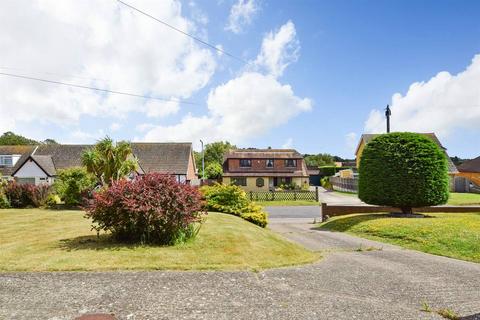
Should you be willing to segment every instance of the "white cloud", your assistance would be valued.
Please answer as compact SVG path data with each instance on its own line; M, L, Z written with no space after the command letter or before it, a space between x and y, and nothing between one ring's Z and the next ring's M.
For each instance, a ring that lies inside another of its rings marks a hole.
M207 141L222 140L228 140L234 143L240 143L254 137L258 137L270 130L283 124L300 113L311 110L312 104L310 99L296 97L290 85L283 85L271 76L252 72L247 72L216 88L210 92L208 100L209 115L200 117L188 115L182 119L180 123L172 126L160 126L151 130L146 134L145 139L154 141L163 140L184 140L188 141L197 140L201 138Z
M93 0L78 1L72 0L6 1L0 13L0 50L2 54L2 65L23 69L14 73L39 75L39 71L49 72L41 77L54 80L160 97L188 98L195 92L207 85L216 68L215 57L210 50L201 46L188 37L161 26L156 22L113 1ZM54 123L61 126L77 124L81 116L125 118L130 111L144 112L147 116L161 117L178 112L179 106L174 103L160 103L134 98L26 80L0 76L0 114L8 116L8 121L0 120L0 132L13 128L18 121L41 123ZM197 29L194 23L183 16L181 4L175 0L151 1L136 1L136 6L181 29L195 34ZM104 79L105 81L85 80L93 78Z
M122 128L122 125L118 123L114 122L116 123L112 123L110 126L110 131L115 132Z
M292 138L288 138L282 146L283 149L291 149L293 146L293 140Z
M358 137L357 133L353 132L351 132L345 135L345 142L348 149L350 151L353 153L354 153L358 143Z
M298 39L296 37L296 32L295 25L290 21L280 27L276 33L271 32L267 34L263 40L260 54L255 61L255 65L260 68L265 70L276 77L281 76L288 65L298 60L300 47Z
M255 0L238 0L232 7L229 15L228 22L225 29L237 34L242 32L244 27L250 25L252 21L254 16L258 11L259 7Z
M177 101L165 101L153 100L149 100L145 105L146 112L148 117L155 117L160 118L165 117L169 115L176 114L180 109L179 102Z
M391 106L392 113L391 118L391 125L392 131L434 132L445 137L455 130L461 128L479 131L480 115L480 55L476 55L469 66L463 71L455 75L445 72L440 72L429 80L425 82L414 82L404 96L399 93L393 94ZM384 110L372 110L365 124L365 132L385 132Z
M143 140L158 141L162 140L193 141L197 143L199 138L209 142L217 140L228 140L233 143L239 144L255 137L259 137L271 130L286 123L298 114L311 110L313 102L309 99L297 97L290 85L280 83L275 76L281 73L291 61L287 63L285 59L278 58L271 65L273 70L268 70L267 74L256 71L246 71L225 83L218 86L210 91L207 102L209 114L201 116L186 115L179 123L168 126L158 126L148 130ZM297 42L295 36L291 37L277 36L288 30L290 35L295 34L293 23L289 22L280 28L277 34L270 33L264 38L283 43L274 47L266 46L277 53L277 57L287 57L291 47L288 41L277 41L278 37L284 39L288 38L292 42ZM265 53L262 47L262 52L259 56Z

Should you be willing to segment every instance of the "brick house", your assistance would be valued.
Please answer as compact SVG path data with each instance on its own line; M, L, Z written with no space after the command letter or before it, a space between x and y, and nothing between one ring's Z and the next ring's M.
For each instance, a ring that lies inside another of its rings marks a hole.
M237 149L229 152L225 155L223 169L224 169L223 184L233 184L238 185L248 191L266 191L271 190L283 184L294 184L300 187L308 186L309 182L309 177L305 163L302 155L295 150L291 149Z

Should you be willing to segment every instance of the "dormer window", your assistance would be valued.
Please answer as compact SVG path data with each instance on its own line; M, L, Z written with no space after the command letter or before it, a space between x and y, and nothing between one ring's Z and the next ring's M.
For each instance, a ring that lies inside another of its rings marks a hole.
M252 162L251 159L240 159L240 167L242 167L247 168L252 166Z
M0 166L4 166L11 167L13 166L13 156L11 155L0 155Z
M274 160L272 159L267 159L266 162L266 167L269 168L273 168L274 166Z
M296 159L286 159L285 162L285 167L295 167L297 166L297 162Z

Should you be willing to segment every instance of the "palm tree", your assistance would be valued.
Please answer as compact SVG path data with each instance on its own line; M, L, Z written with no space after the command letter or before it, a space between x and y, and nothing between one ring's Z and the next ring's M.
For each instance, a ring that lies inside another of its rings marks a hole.
M138 168L138 163L133 154L130 143L122 141L115 144L111 138L107 136L103 139L97 142L94 147L85 151L82 155L82 164L86 167L88 172L92 173L103 185L109 184L114 180L118 180L128 175Z

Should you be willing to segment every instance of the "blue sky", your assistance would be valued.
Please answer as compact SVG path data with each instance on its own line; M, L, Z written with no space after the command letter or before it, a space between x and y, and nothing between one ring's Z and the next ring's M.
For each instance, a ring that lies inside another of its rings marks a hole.
M41 1L32 6L12 1L1 6L10 6L9 17L0 15L0 47L3 57L0 67L16 68L16 73L161 97L194 101L195 105L149 103L141 99L119 97L48 85L0 77L0 112L0 130L12 130L38 139L51 138L70 143L92 142L106 134L116 139L159 141L169 140L198 141L230 140L242 147L294 147L304 153L326 152L352 158L354 146L363 132L377 132L384 129L383 119L379 114L387 103L392 105L392 125L394 129L437 133L451 155L474 157L479 156L480 116L480 58L472 60L480 51L480 1L238 1L191 1L158 3L132 0L128 2L245 60L247 64L217 53L113 1L79 6L76 2L67 0L60 7L56 1ZM43 35L41 39L18 26L26 24Z

